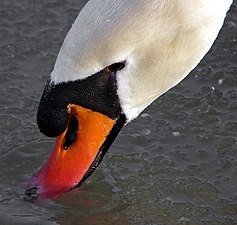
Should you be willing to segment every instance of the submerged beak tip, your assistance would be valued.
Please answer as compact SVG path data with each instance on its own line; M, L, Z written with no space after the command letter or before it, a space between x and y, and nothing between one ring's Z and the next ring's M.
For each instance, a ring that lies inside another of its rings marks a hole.
M43 201L49 199L53 199L58 197L62 194L66 192L66 190L58 188L58 190L56 187L52 188L48 187L43 187L35 185L36 186L28 187L25 191L24 196L24 200L32 202L37 201Z
M32 201L38 198L37 189L36 187L32 187L34 188L27 189L25 192L24 196L24 200L28 201Z

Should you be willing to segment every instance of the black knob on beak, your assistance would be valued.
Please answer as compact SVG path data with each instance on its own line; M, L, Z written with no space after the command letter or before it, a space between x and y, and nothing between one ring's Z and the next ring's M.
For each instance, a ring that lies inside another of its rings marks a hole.
M63 83L55 84L48 81L42 96L40 102L38 109L37 117L37 121L40 131L47 136L51 137L55 137L60 135L64 132L67 127L70 116L68 110L68 104L75 104L91 110L99 112L113 119L117 118L122 112L119 99L117 93L117 85L116 74L115 69L122 68L123 64L116 64L108 68L107 68L83 80L71 81Z
M37 120L38 126L41 132L45 135L49 137L54 137L58 136L64 132L67 126L69 118L69 115L67 106L68 104L65 98L62 97L62 93L58 92L57 87L56 89L54 85L52 85L48 82L42 95L38 109L37 116Z

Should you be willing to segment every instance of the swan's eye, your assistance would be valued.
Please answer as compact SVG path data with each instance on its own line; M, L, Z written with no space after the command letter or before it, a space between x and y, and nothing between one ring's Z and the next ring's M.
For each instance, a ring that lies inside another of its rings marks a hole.
M107 69L111 72L115 72L121 70L125 67L126 62L124 61L122 62L115 63L107 67Z
M78 122L77 118L73 115L72 115L69 122L68 127L68 129L65 137L64 148L66 150L76 141L77 137L78 126Z

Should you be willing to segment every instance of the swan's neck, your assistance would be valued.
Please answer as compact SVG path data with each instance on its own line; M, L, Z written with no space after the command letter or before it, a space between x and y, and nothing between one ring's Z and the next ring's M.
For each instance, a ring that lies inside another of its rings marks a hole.
M129 120L134 118L155 99L181 81L200 61L212 46L224 21L225 16L233 0L176 0L172 1L162 0L110 0L105 2L100 0L90 0L82 10L68 34L58 56L51 78L53 82L58 83L83 79L94 74L108 65L127 59L127 66L117 75L118 89L118 94L124 111Z

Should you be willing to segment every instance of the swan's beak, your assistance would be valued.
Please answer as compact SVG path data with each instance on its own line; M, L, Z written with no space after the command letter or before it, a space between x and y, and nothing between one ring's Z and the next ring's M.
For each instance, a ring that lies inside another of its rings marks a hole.
M69 105L70 115L70 119L66 130L57 138L52 152L49 158L41 170L31 178L27 186L26 197L31 199L38 198L54 198L64 193L81 184L95 169L99 164L108 149L125 123L125 117L122 115L115 119L111 119L111 118L98 112L93 111L76 105Z

